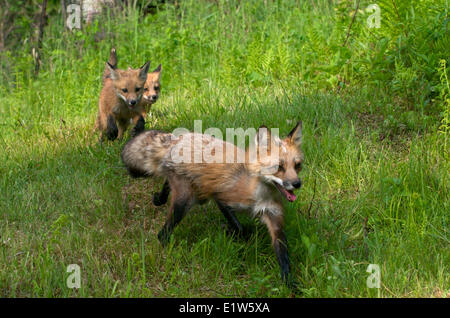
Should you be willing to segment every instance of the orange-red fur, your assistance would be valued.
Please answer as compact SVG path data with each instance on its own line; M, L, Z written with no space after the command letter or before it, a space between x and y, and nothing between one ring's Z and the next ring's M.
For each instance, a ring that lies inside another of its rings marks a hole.
M160 89L160 82L162 67L160 63L157 68L148 74L146 81L144 85L144 90L142 98L140 102L142 109L141 115L145 119L147 115L150 111L153 104L159 99ZM108 62L115 70L118 65L118 61L116 49L112 48L110 52L110 56ZM103 85L107 78L110 78L110 73L109 69L106 65L105 68L102 79ZM135 124L139 118L136 116L133 120Z
M288 281L289 267L286 240L283 230L284 222L282 198L292 201L296 198L292 190L300 187L301 183L298 177L303 159L303 154L300 148L302 126L300 121L287 137L282 140L272 136L265 127L258 130L256 142L267 146L258 149L255 161L251 161L250 150L242 150L230 144L207 135L189 133L176 137L171 134L155 131L146 131L128 142L122 153L122 159L132 176L161 176L167 179L162 191L154 196L154 201L156 205L164 204L170 191L172 195L166 223L157 237L164 243L176 225L194 204L203 203L210 199L214 200L233 228L239 232L242 228L234 215L234 211L247 211L253 216L259 216L262 222L267 225L280 266L283 280ZM205 148L214 150L211 154L222 149L222 157L217 155L217 159L223 159L221 163L205 163ZM182 149L191 149L190 155L186 156L189 162L181 162L175 155L180 154ZM246 159L242 162L235 162L238 154ZM279 151L279 156L274 158L275 149ZM196 156L202 160L195 162ZM212 145L217 147L206 148Z
M99 109L96 124L96 128L100 130L100 137L102 141L106 132L108 139L114 140L117 136L120 140L132 120L137 123L143 111L143 107L140 102L142 98L144 90L144 86L148 72L149 64L148 62L140 68L124 70L116 69L112 65L106 64L109 73L103 75L103 86L100 94L99 103ZM145 123L143 118L139 128L143 130Z

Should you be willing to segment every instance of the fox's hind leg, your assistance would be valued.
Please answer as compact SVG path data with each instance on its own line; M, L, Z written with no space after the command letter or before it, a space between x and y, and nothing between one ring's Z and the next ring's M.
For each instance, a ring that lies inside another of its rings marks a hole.
M224 204L217 200L216 201L216 202L220 210L223 214L227 220L230 227L233 232L234 233L239 234L243 234L243 228L240 222L239 221L236 217L234 212L232 208Z
M164 205L167 201L168 197L170 193L170 188L169 183L166 179L160 192L155 193L152 198L152 201L155 206L159 206Z
M169 182L172 193L171 202L168 215L165 223L163 227L158 234L158 238L160 242L164 245L168 242L173 231L175 227L183 218L189 210L193 205L195 201L190 185L187 181L183 180L177 180L174 178L169 178Z

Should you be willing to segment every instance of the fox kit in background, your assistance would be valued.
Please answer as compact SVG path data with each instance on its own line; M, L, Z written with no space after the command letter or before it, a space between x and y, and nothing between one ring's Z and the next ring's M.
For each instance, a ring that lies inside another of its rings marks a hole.
M140 102L144 93L144 85L146 80L149 67L149 62L145 63L141 68L137 69L120 70L111 65L107 61L106 67L110 74L104 74L103 85L99 100L99 110L96 124L96 128L100 130L100 139L103 140L105 136L111 141L117 138L121 139L129 124L133 121L136 125L131 132L133 136L144 130L145 124L144 118L142 117L143 107Z
M162 69L162 65L160 63L157 68L153 72L148 73L146 81L144 85L144 90L143 95L141 101L141 105L143 109L142 116L145 120L147 114L150 110L152 105L158 100L160 92L160 78ZM108 62L112 67L114 69L116 69L118 64L117 54L115 48L111 48L110 55ZM105 68L102 80L103 84L107 78L110 78L110 73L109 69L106 65Z
M296 201L296 196L293 191L302 185L298 175L302 168L303 154L301 150L302 130L302 122L298 123L285 139L273 138L265 126L260 127L255 137L257 146L256 159L251 161L249 149L244 150L231 144L204 134L186 133L177 137L172 134L156 131L145 131L129 141L122 150L122 159L131 176L138 177L160 176L166 179L161 191L153 196L154 205L161 205L167 202L168 196L171 191L170 206L166 222L157 237L163 243L168 240L174 228L195 204L201 204L210 199L215 201L218 207L225 217L233 231L242 232L242 227L235 215L235 211L248 211L252 217L258 217L267 227L272 239L272 244L280 266L282 280L288 284L293 281L290 278L290 265L286 237L283 230L284 215L282 202L283 198L290 202ZM204 154L204 149L213 145L215 149L223 149L224 158L223 163L209 163L181 160L173 156L181 149L188 149L189 156L195 156L199 153ZM235 159L237 154L246 159L239 161L228 160L231 153ZM197 147L192 147L197 137ZM278 152L278 156L272 155Z
M142 115L145 118L147 114L150 110L152 105L158 100L160 92L160 79L162 67L160 63L157 68L153 71L148 74L146 82L144 86L144 93L141 101L142 105L143 103L144 111Z

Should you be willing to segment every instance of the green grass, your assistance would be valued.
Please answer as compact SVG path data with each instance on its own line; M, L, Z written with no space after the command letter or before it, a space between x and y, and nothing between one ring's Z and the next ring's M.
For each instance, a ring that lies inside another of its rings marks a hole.
M38 79L33 79L25 68L27 56L18 56L0 87L0 194L0 296L7 297L223 297L289 297L294 293L281 285L278 266L265 226L242 215L238 218L255 229L248 241L227 236L223 225L225 221L213 203L194 208L176 229L171 243L163 249L155 236L165 220L167 207L153 207L150 195L161 186L161 180L133 180L126 174L119 155L125 141L99 144L97 133L93 133L102 69L112 43L117 48L121 67L142 65L149 58L154 66L163 64L161 97L147 123L147 128L171 131L177 127L193 128L194 120L201 119L204 128L277 126L286 135L298 119L303 119L305 164L300 176L304 184L295 203L286 204L286 232L289 243L293 275L301 284L300 297L445 297L449 295L449 161L447 140L434 129L413 119L393 128L389 116L401 122L403 109L388 95L368 87L356 86L337 93L303 77L310 60L314 43L305 40L311 30L320 27L331 34L336 31L328 18L307 5L300 8L294 3L247 1L237 10L233 4L185 1L178 10L170 6L146 18L122 17L121 23L106 22L77 33L59 33L61 27L55 22L47 27L44 48L45 61ZM366 288L367 266L372 263L381 265L381 286L379 290ZM81 289L66 288L68 264L78 264L81 268ZM93 39L96 29L104 29L107 37L98 43Z

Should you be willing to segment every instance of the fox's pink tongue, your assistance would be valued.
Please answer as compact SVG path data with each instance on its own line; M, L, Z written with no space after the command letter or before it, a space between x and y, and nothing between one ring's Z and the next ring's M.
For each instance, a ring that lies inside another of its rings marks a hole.
M296 195L292 192L285 189L284 187L277 185L277 186L281 193L285 196L288 201L292 202L296 200Z
M289 194L285 197L291 202L294 202L296 199L297 198L295 194L291 192L286 192Z

